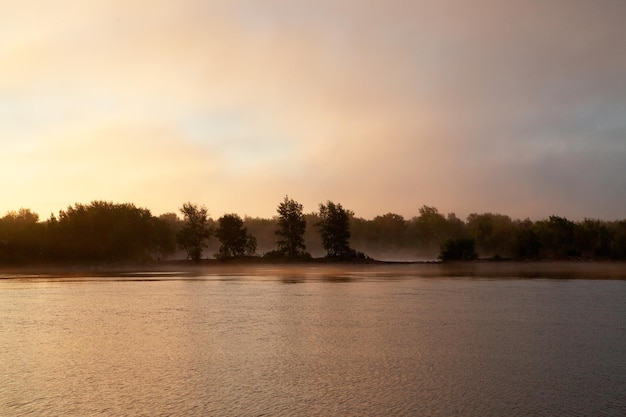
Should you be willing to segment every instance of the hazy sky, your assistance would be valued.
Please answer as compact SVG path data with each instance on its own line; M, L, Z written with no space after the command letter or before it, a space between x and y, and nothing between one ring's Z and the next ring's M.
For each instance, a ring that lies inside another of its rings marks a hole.
M501 0L374 1L354 0L277 1L65 0L50 1L0 0L0 214L28 206L44 219L75 202L89 203L93 199L135 203L157 214L177 210L185 200L206 205L214 218L226 212L269 217L286 194L304 204L307 213L329 198L365 218L393 211L411 218L424 203L464 218L468 213L489 211L536 219L558 214L573 219L594 217L611 220L626 216L626 0L505 1Z

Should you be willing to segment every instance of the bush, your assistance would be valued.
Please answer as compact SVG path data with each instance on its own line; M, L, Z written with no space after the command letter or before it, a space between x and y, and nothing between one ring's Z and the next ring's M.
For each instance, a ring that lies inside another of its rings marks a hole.
M262 257L267 260L278 261L308 261L312 259L310 253L306 252L302 252L298 254L298 255L294 257L290 256L283 251L279 250L273 250L265 253Z
M446 261L455 260L473 260L477 258L477 255L475 249L475 243L474 239L468 238L461 238L451 239L453 238L447 240L441 245L440 250L439 259Z

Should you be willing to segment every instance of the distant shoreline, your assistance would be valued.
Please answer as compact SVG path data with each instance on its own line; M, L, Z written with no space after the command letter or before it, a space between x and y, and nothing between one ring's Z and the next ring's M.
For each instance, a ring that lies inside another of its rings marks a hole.
M607 260L505 260L483 259L468 261L387 261L379 260L335 261L324 258L314 258L309 260L297 261L261 260L257 259L229 260L204 259L198 262L183 260L156 261L137 263L52 264L6 265L0 266L0 280L27 276L58 277L75 277L79 276L96 277L140 274L198 274L231 273L235 271L256 272L270 268L287 272L328 267L334 270L366 269L381 270L388 267L403 273L413 272L417 275L426 277L443 275L450 277L463 276L490 277L531 278L545 275L549 277L578 279L585 278L585 273L600 274L607 279L626 280L626 262ZM588 279L599 279L594 276Z

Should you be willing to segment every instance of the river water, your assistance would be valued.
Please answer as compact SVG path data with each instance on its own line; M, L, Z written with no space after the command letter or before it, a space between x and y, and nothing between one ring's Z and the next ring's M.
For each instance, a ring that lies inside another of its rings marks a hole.
M107 416L494 416L626 416L626 286L623 264L614 272L582 271L575 266L569 270L485 267L444 267L435 265L407 266L279 267L229 268L160 273L36 275L4 274L0 278L0 416L46 415Z

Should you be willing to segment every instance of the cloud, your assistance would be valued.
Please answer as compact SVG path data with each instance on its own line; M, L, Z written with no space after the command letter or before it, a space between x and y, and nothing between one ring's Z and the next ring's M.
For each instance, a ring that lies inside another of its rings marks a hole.
M626 109L626 52L623 2L549 1L531 5L520 1L397 1L384 2L204 1L57 2L54 6L26 1L7 4L0 21L0 133L6 153L0 181L16 193L13 204L35 203L35 195L48 195L46 202L63 205L100 194L142 202L157 211L186 200L198 200L218 212L238 211L253 215L272 215L278 202L287 192L313 211L319 202L332 198L368 218L391 210L412 216L423 203L465 215L473 211L500 211L516 216L540 217L557 212L572 216L618 217L625 202L619 169L626 160L623 114ZM18 182L6 179L23 166L29 167ZM72 176L86 179L78 185L70 180ZM172 184L165 197L163 183Z
M198 195L204 186L210 186L212 181L219 181L219 164L210 149L189 146L167 127L115 126L108 124L50 139L38 147L3 156L2 188L22 204L37 210L43 207L55 211L75 202L87 202L97 199L134 202L160 212L174 210L179 204Z

